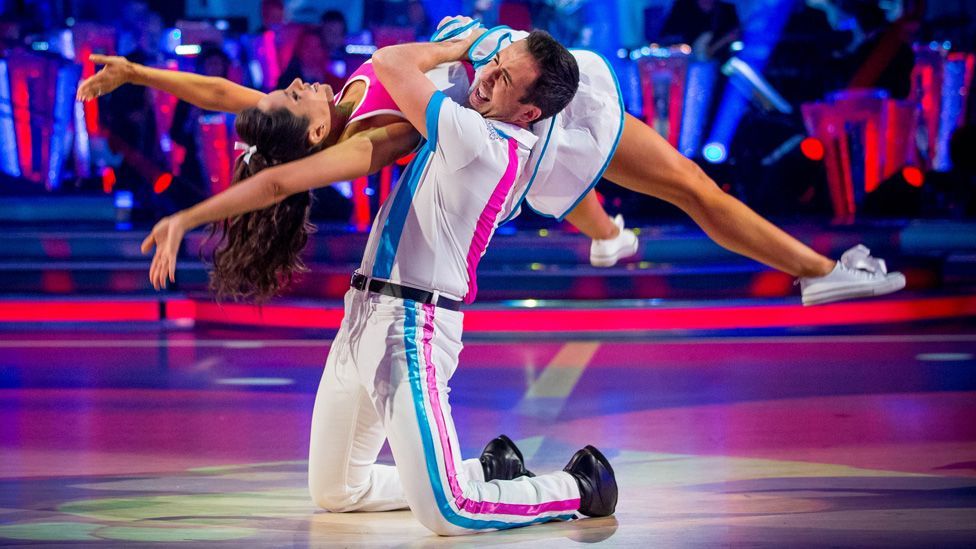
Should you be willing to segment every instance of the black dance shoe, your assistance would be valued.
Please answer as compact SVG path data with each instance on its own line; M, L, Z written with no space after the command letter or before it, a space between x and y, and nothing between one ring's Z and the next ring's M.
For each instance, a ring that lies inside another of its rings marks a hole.
M488 443L479 459L482 465L486 481L499 480L511 480L523 476L532 477L536 476L525 468L523 456L511 439L503 434Z
M609 462L602 453L593 446L587 445L573 456L564 469L575 478L579 487L581 496L579 512L584 515L591 517L603 517L613 515L618 497L618 490L614 472Z

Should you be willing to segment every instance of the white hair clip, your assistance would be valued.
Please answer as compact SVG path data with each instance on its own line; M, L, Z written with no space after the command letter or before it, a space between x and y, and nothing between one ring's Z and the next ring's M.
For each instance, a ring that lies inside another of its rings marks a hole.
M243 142L237 141L234 146L234 149L237 150L246 151L244 155L243 160L248 165L252 155L258 151L256 145L249 145Z

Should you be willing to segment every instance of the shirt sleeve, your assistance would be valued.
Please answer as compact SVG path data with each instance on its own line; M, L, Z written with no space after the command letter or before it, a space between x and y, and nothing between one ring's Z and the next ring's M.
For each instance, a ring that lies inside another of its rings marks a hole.
M446 96L443 92L437 91L432 95L426 110L426 125L428 146L451 168L459 169L469 164L482 152L489 142L489 134L486 120L476 111L461 106Z
M443 92L452 100L460 104L465 104L471 84L471 78L463 63L459 62L452 62L439 65L425 74L431 81L437 89Z

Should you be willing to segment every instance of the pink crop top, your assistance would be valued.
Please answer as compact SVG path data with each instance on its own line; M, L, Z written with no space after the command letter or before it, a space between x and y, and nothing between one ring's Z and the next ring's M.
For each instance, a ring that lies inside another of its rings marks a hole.
M347 123L351 123L379 115L386 114L406 118L375 74L371 60L367 60L357 70L352 73L344 86L334 100L337 105L340 101L346 90L353 82L360 81L365 83L366 89L361 100L352 113ZM469 82L473 81L474 70L469 63L464 63Z

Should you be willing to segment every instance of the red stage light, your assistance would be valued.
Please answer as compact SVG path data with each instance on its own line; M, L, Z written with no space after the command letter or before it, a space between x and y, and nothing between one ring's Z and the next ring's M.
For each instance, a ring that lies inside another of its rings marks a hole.
M173 175L169 173L163 173L155 181L153 189L156 194L159 194L167 190L172 183L173 179Z
M925 176L920 168L912 166L907 166L902 169L901 174L904 180L910 185L914 187L920 187L924 184Z
M106 193L111 193L117 181L116 175L112 167L104 167L101 176L102 180L103 190Z
M807 137L800 144L800 148L803 155L809 159L815 161L822 161L825 155L825 151L823 143L818 139L814 137Z

